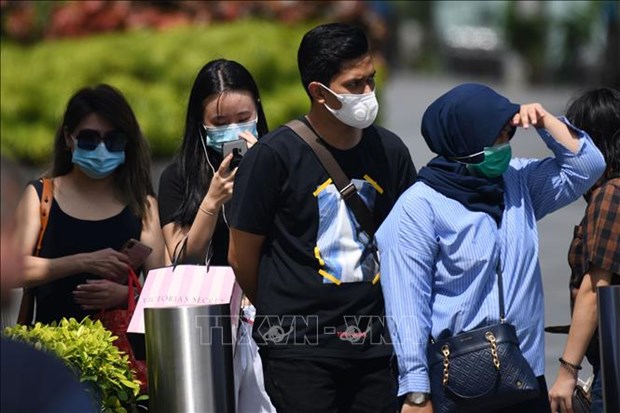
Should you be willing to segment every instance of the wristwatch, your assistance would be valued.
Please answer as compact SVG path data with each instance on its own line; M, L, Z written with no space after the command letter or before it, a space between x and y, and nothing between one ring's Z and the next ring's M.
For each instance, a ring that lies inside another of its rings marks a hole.
M416 406L421 406L426 403L430 399L430 395L429 393L417 392L411 392L406 394L406 401Z

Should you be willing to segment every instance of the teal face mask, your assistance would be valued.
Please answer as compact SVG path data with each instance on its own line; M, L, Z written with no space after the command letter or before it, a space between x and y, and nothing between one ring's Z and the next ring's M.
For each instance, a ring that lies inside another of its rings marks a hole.
M485 147L483 152L478 153L470 156L475 156L484 153L484 158L483 162L476 164L468 164L466 165L471 174L488 178L496 178L502 175L508 168L512 155L511 147L509 143L502 144L490 147Z
M213 127L207 127L203 125L206 131L206 145L222 155L222 151L223 143L240 139L239 134L244 131L247 131L257 137L257 120L236 124L231 124L223 126Z

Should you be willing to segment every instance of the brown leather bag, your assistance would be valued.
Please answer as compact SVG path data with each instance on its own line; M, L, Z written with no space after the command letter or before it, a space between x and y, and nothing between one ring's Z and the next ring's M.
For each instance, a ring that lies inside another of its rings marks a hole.
M49 215L53 198L53 180L49 178L42 179L43 187L40 206L40 230L34 256L38 256L41 250L43 237L49 220ZM33 292L31 288L25 287L23 289L23 294L17 321L18 324L26 325L30 325L33 323L34 313L34 304L35 300Z

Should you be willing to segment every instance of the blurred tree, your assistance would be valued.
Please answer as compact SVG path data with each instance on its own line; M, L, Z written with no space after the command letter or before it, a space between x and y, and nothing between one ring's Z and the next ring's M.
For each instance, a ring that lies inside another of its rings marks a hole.
M594 22L599 14L600 6L597 2L589 2L584 8L576 8L562 19L558 25L563 34L563 40L561 44L562 52L559 63L553 72L556 79L561 82L568 82L578 78L587 79L590 71L585 66L583 49L588 47L592 38L592 22Z
M606 45L603 62L602 79L603 84L612 87L620 89L620 7L617 0L606 0L602 9L606 30Z
M527 77L528 81L535 83L539 83L547 79L546 72L545 60L547 41L547 34L549 22L545 13L545 9L541 2L533 1L529 2L517 1L510 1L507 10L505 33L505 38L512 49L522 56L526 64Z
M400 59L405 59L402 63L416 69L434 71L438 69L439 65L437 53L437 42L433 22L434 21L433 14L434 9L432 1L422 0L418 1L395 1L391 2L395 10L397 18L395 24L392 30L397 31L402 38L398 40L402 41L399 49ZM420 39L413 40L412 37ZM408 50L413 48L417 50Z

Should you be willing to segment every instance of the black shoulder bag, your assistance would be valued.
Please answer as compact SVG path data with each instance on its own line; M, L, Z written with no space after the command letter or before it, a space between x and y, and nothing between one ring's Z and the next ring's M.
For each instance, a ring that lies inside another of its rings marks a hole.
M505 321L505 314L501 263L498 263L497 271L500 314L500 323L462 333L449 338L430 343L428 350L428 361L431 389L431 399L435 413L468 413L494 411L535 398L539 393L539 383L532 369L520 349L515 327Z
M315 132L303 122L298 120L292 120L284 125L292 130L308 144L331 178L348 207L351 209L362 228L368 235L372 241L376 230L372 214L368 207L364 203L358 194L355 186L342 170L335 158L323 144Z

